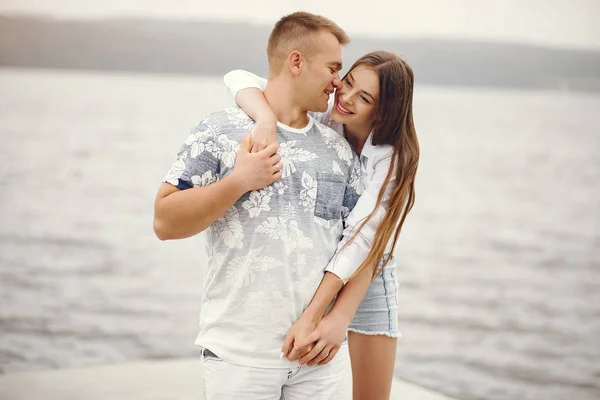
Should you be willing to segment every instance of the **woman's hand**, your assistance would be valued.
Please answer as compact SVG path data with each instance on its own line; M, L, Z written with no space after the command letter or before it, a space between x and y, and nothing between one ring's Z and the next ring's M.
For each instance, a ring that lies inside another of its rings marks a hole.
M260 151L268 147L272 143L276 142L276 129L277 131L276 119L270 118L264 118L258 119L250 134L250 152L255 153Z
M240 144L235 165L232 173L244 187L248 191L261 189L280 179L282 175L281 170L283 165L281 160L281 156L277 153L279 146L279 142L274 142L262 150L255 153L250 153L250 137L249 135L244 138Z
M314 330L317 324L317 323L310 318L304 317L304 313L293 325L286 338L282 347L282 358L285 357L290 361L296 361L303 355L311 351L312 349L312 342L306 342L305 340ZM304 341L305 345L300 346L297 344Z
M311 366L316 365L324 365L330 362L334 358L346 337L348 327L351 321L351 318L334 309L329 314L325 315L311 334L302 341L297 342L297 347L302 347L308 344L314 343L312 350L301 357L299 364Z

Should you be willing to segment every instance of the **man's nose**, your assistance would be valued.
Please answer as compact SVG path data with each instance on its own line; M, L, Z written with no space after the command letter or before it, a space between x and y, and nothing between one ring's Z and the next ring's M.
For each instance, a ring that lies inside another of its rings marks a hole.
M339 74L340 73L336 73L333 80L333 85L336 89L340 89L342 85L341 84L341 80Z

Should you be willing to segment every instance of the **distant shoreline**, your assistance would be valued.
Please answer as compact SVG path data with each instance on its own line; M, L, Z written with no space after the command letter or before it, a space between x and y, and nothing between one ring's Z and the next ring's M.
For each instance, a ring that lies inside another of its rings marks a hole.
M185 21L140 19L74 20L34 17L0 15L0 66L15 67L110 71L189 75L222 75L235 68L243 68L266 75L265 45L270 27L239 22ZM434 39L380 39L356 37L344 51L345 66L368 51L379 49L391 51L406 59L414 67L416 83L450 86L541 88L565 91L600 91L600 51L575 49L571 50L520 44Z
M112 69L85 68L65 67L25 66L10 66L0 65L0 73L3 71L28 71L32 73L38 72L50 74L98 74L113 75L118 77L147 79L152 77L157 78L175 79L179 78L188 79L222 79L223 75L218 73L195 73L163 72L130 70ZM459 89L473 91L488 91L513 92L534 92L563 93L598 95L600 90L572 90L567 88L563 89L550 87L544 87L524 86L526 87L495 85L469 85L442 83L421 82L417 84L417 88L431 88L453 90Z

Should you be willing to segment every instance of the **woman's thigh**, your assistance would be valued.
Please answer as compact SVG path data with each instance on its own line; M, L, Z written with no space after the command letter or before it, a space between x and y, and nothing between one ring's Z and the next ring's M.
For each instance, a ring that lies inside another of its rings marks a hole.
M353 400L388 400L390 395L396 355L397 338L384 335L367 335L350 331L348 333L348 341L352 370L353 384Z
M350 325L348 335L348 341L351 360L353 383L353 400L389 400L395 362L397 341L400 334L398 327L398 308L396 266L393 258L380 275L373 280Z

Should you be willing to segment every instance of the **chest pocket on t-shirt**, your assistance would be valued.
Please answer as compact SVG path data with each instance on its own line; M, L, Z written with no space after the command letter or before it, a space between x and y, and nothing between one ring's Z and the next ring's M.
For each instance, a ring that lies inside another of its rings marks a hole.
M347 182L343 178L329 173L317 172L317 190L314 216L327 220L341 219L342 209Z

